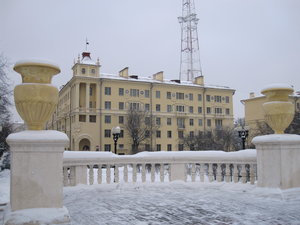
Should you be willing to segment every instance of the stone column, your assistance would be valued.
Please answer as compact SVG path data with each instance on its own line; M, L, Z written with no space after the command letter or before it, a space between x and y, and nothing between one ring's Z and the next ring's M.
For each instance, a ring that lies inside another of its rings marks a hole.
M260 187L266 187L286 189L300 187L300 135L282 134L274 134L272 135L268 135L255 137L252 142L255 144L257 151L257 163L258 185Z
M80 90L80 85L81 84L77 83L75 85L75 110L77 110L78 112L79 104L80 98L79 100L80 92L79 94Z
M86 111L88 111L90 107L89 105L90 95L90 84L88 83L86 83L86 101L85 99L86 103Z
M10 208L5 216L6 220L5 224L24 224L14 222L15 218L23 218L29 225L33 220L38 222L33 224L42 224L47 221L39 221L40 218L33 214L43 209L43 213L48 214L48 224L54 221L66 222L70 220L67 209L63 207L63 176L62 172L64 148L68 145L68 139L67 135L61 132L48 130L38 131L30 130L12 134L8 136L7 141L10 146L11 156L11 177L10 200ZM23 209L29 210L28 214L21 211Z

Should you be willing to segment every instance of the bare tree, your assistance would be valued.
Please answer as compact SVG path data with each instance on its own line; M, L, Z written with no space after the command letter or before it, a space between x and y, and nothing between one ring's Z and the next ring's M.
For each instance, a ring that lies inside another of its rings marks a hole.
M6 140L7 136L12 132L12 125L10 116L11 114L9 110L9 108L12 104L11 105L11 100L12 90L10 89L11 85L10 86L9 81L7 75L8 63L5 57L1 54L0 55L0 127L1 125L0 134L0 157L2 156L4 152L9 150L9 146L7 145Z
M129 134L131 138L132 146L132 153L135 154L139 152L139 145L148 141L159 126L155 124L155 117L148 112L149 111L142 110L135 108L130 107L128 110L127 115L127 119L125 125L125 127Z

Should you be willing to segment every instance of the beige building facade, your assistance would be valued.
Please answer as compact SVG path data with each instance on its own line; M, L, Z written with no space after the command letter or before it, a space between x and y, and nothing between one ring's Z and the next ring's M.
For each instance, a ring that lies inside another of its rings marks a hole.
M233 126L233 97L235 90L227 87L211 86L204 85L203 77L198 77L192 82L164 79L164 72L159 72L149 78L130 75L127 67L120 71L118 75L110 75L100 74L100 63L92 60L89 52L82 52L82 59L78 59L72 68L73 76L69 82L60 89L59 96L59 102L57 108L50 121L47 122L47 128L65 132L70 137L69 150L114 151L111 129L116 126L121 126L121 133L118 143L118 154L131 154L131 140L125 127L128 107L132 107L148 111L155 116L158 129L149 139L139 146L140 150L155 151L170 151L187 150L180 142L180 137L184 135L193 135L197 132L209 130L223 126Z

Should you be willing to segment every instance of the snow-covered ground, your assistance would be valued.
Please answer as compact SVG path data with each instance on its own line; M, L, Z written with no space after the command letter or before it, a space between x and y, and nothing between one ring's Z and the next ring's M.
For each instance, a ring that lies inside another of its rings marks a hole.
M300 188L282 191L278 189L272 189L258 188L254 185L246 184L206 183L194 183L172 182L170 183L147 183L127 184L123 183L119 184L83 185L64 188L64 204L68 209L70 213L72 221L70 225L124 224L217 224L257 224L261 225L268 224L300 224ZM8 200L9 179L7 170L0 173L0 203ZM0 210L0 219L2 215Z

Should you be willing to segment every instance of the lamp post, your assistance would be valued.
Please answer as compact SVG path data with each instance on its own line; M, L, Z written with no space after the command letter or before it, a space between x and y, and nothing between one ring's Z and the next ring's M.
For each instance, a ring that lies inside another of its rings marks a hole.
M114 143L114 153L117 154L117 142L120 135L120 127L118 126L114 127L113 126L112 131Z
M245 149L245 143L246 139L248 136L248 128L246 127L240 127L242 128L238 129L238 133L240 138L242 139L242 149Z

